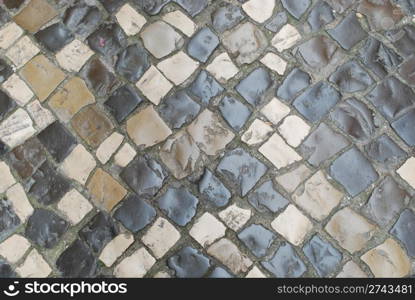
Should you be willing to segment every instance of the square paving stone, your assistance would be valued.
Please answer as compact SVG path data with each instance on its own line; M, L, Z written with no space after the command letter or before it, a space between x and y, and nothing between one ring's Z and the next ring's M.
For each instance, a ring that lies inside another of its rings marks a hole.
M225 177L230 183L237 187L238 191L241 196L245 196L256 184L259 180L266 172L268 168L263 163L241 148L238 148L228 152L220 162L217 168L217 172L221 175Z
M275 253L273 257L270 260L264 261L260 264L270 272L273 273L276 277L283 278L297 278L302 276L307 270L306 266L290 244L284 242Z
M367 33L363 29L360 24L359 21L354 11L347 16L334 28L327 31L344 49L348 50L355 46L358 43L363 40L367 37Z
M173 188L173 187L167 190L157 201L160 208L172 221L181 226L184 226L190 222L196 213L197 206L199 201L194 195L190 193L186 187Z
M238 237L253 254L257 257L264 257L267 253L268 250L276 237L274 233L267 229L261 225L253 224L241 231L238 235Z
M272 85L272 80L270 75L268 71L264 68L261 67L254 70L235 87L236 91L250 104L255 107L261 103L264 99L264 97L268 90Z
M156 210L150 205L145 201L134 195L130 195L121 203L120 207L116 210L114 214L114 218L121 222L125 227L135 233L141 230L153 221L156 215Z
M313 31L317 31L326 25L332 22L335 18L334 16L332 7L330 5L323 1L319 1L310 12L310 13L307 20L312 30Z
M38 136L39 140L47 150L58 163L62 162L66 157L70 154L77 143L75 138L61 123L56 121L43 130Z
M207 257L202 254L197 250L191 247L184 247L177 253L173 256L168 259L168 266L175 271L175 275L179 278L200 278L204 276L207 272L210 266L210 261Z
M35 1L30 1L26 7L22 10L14 17L14 21L20 26L31 33L35 33L45 24L54 18L58 13L53 6L49 4L47 0L37 0Z
M154 160L149 158L143 157L139 157L132 162L120 173L120 177L126 182L128 186L140 196L151 197L153 196L160 190L167 175L160 164Z
M218 207L223 207L227 205L232 195L228 188L222 183L218 177L213 174L210 170L206 168L203 176L199 182L199 192L202 196L202 199L205 199L215 206Z
M199 99L203 104L208 105L211 99L217 96L222 93L224 89L210 74L205 71L201 71L194 82L192 84L189 89L190 93Z
M386 166L396 164L406 156L406 152L401 149L388 135L384 134L369 144L365 146L366 153L367 153L369 158L377 162Z
M107 24L103 25L96 31L88 37L88 43L91 49L100 54L109 58L115 56L121 49L127 45L126 37L122 29L118 24L112 23L114 24Z
M79 235L81 239L85 241L94 252L98 253L112 240L117 236L119 232L119 228L110 215L100 212L95 216L79 231Z
M119 53L115 68L116 72L123 76L128 80L134 83L138 81L145 72L150 66L149 56L146 51L142 47L137 44L129 46L120 53Z
M390 232L393 235L403 243L406 249L409 256L415 257L415 241L413 238L415 227L415 215L411 209L405 209L401 214L398 220L393 227Z
M81 70L81 75L85 80L90 88L98 95L96 96L102 97L106 96L112 93L120 84L120 83L113 73L108 69L108 67L103 64L100 59L94 58Z
M188 54L192 57L201 62L205 63L209 58L214 51L219 45L219 39L213 31L209 27L205 27L195 34L191 39L188 44L187 49Z
M406 144L412 147L415 146L415 133L414 129L415 123L415 110L413 109L394 122L392 124L393 129L395 130L400 137L404 140Z
M245 124L248 120L252 113L248 106L243 103L237 99L231 96L225 96L221 101L219 105L219 109L223 117L230 127L232 127L236 131L240 131Z
M101 21L103 17L101 12L96 6L92 6L87 4L83 1L77 1L74 5L69 7L66 11L64 15L63 20L64 24L73 32L85 37L91 34L97 26Z
M105 103L105 106L109 108L109 110L115 119L118 123L122 123L137 107L143 100L132 86L128 85L125 85L114 92L108 99Z
M288 102L292 102L296 97L297 95L311 84L311 78L309 74L295 67L284 79L280 86L278 88L276 93L277 97Z
M29 218L27 224L25 232L25 236L38 245L38 246L47 248L48 249L55 247L64 233L68 230L70 224L50 210L48 210L41 208L37 208L34 212Z
M0 236L1 238L5 237L17 227L21 222L19 218L14 211L9 202L3 199L0 199Z
M242 13L241 7L235 5L231 3L225 3L219 7L218 7L212 15L212 24L214 28L217 32L222 33L232 28L242 21L246 17Z
M365 90L374 83L372 78L357 62L352 60L338 68L335 73L332 74L329 79L333 83L334 83L339 87L342 92L352 93L361 91Z
M70 30L64 25L60 23L56 23L46 28L41 30L34 35L38 42L44 46L44 47L50 51L55 52L59 51L61 49L66 45L73 40L73 36Z
M264 212L268 211L275 213L281 210L286 207L289 203L287 199L276 190L272 182L273 181L267 181L260 186L248 196L248 201L254 208L260 212Z
M330 167L331 176L339 182L352 197L356 196L362 192L378 179L378 174L366 157L361 152L355 148L352 148L337 158Z

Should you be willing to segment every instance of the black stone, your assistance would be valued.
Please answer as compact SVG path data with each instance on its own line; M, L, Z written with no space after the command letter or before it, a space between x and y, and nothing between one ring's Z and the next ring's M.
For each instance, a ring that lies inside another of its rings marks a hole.
M177 277L182 278L201 278L205 274L206 274L210 266L210 262L208 258L195 249L191 247L186 247L182 249L176 254L168 259L168 266L174 270Z
M108 107L112 115L118 123L122 123L137 107L143 100L136 91L134 87L127 85L125 85L114 92L105 103L106 107Z
M415 109L413 109L407 113L401 117L401 118L391 124L393 128L397 133L405 142L407 144L412 147L415 146Z
M234 276L224 269L220 267L216 267L210 274L208 277L211 278L233 278Z
M269 260L261 263L267 270L279 278L297 278L302 276L306 271L306 267L302 260L297 254L292 246L287 243L283 243L275 253L273 257Z
M0 142L0 157L6 154L9 150L8 146L1 141Z
M119 232L119 229L117 225L113 220L109 214L101 212L95 216L79 231L79 235L89 246L93 251L97 253L101 252L108 242L109 242L117 236Z
M138 81L145 72L150 66L149 58L147 52L141 47L136 44L131 45L125 49L118 55L118 59L116 65L116 71L130 81L134 83Z
M96 270L97 264L97 260L94 256L89 248L80 240L78 239L70 245L66 250L64 250L57 260L56 263L57 268L61 273L63 277L68 278L83 278L94 277Z
M88 37L88 43L92 50L104 56L110 58L116 55L121 49L127 45L127 39L121 27L114 23L110 24L103 25L96 31Z
M240 101L233 97L229 96L225 96L222 100L219 105L219 109L223 117L230 127L232 127L236 131L240 131L244 125L245 125L252 113L250 109Z
M409 84L413 86L415 86L415 55L414 55L405 60L405 61L399 68L399 73L404 80Z
M0 121L4 119L8 114L10 112L15 109L17 105L16 104L7 94L1 91L0 92Z
M412 210L406 208L401 214L398 220L393 227L390 232L393 235L402 242L406 249L409 256L415 257L415 241L414 237L415 227L415 215Z
M128 229L135 233L141 230L147 226L156 217L156 212L154 208L145 201L134 195L130 195L124 200L123 200L121 205L114 214L115 219L119 221Z
M275 239L276 235L261 225L253 224L241 231L238 235L238 237L253 254L257 257L263 257L266 255L269 248Z
M213 31L209 27L205 27L197 32L191 39L188 44L187 49L188 54L192 57L201 62L205 63L218 46L219 44L219 39Z
M0 26L2 26L7 23L10 19L9 15L8 14L4 9L0 7Z
M20 6L26 1L24 0L3 0L3 2L8 9L16 9L20 8Z
M405 25L403 27L389 31L386 34L387 36L395 47L404 57L408 57L412 55L414 53L415 43L415 27L410 25Z
M372 78L356 61L351 61L341 66L330 76L329 80L338 86L342 92L352 93L362 91L366 89L374 83Z
M276 94L278 98L286 101L290 102L295 99L297 95L311 84L311 78L308 74L301 70L297 68L295 68L288 74L279 87Z
M33 175L30 182L30 186L29 193L36 198L38 202L44 205L49 205L57 202L69 191L71 186L68 180L59 173L58 173L56 169L47 162L45 162L39 167Z
M171 0L133 0L133 2L149 15L155 15L159 13L164 6L171 2Z
M208 5L208 0L172 0L175 2L181 6L181 7L187 11L189 15L193 17L197 15L202 12L202 10L206 8Z
M210 170L206 168L203 176L199 183L199 192L202 196L205 199L217 207L223 207L227 205L231 197L232 196L230 192L223 184Z
M179 188L170 188L159 198L158 203L161 210L173 221L180 226L184 226L190 222L195 215L199 200L184 187Z
M120 176L130 187L134 191L140 196L152 197L159 191L163 184L164 180L166 176L165 172L159 163L152 159L149 159L145 157L139 157L132 162L121 172Z
M330 168L331 176L341 184L351 196L355 197L362 192L378 179L379 176L373 167L367 159L360 151L355 148L352 148L343 154L334 161Z
M64 25L60 23L56 23L42 30L38 31L35 35L35 37L40 44L50 51L55 52L59 51L61 49L66 45L73 40L73 36L70 30Z
M348 50L355 46L358 43L366 38L368 34L364 31L359 22L354 11L347 16L334 28L328 31L329 35L331 35L344 49Z
M217 172L226 178L229 182L237 187L240 195L245 196L255 185L259 180L267 171L267 167L260 161L241 148L237 148L227 153L220 162L217 168Z
M103 97L108 95L112 93L120 84L114 75L98 58L94 58L82 69L81 75L87 83L90 89L92 89L99 97Z
M200 110L200 105L190 98L188 94L183 90L181 90L165 99L159 106L159 114L171 128L177 129L190 122L196 117Z
M195 80L190 87L189 91L203 103L203 104L208 105L211 99L217 96L222 93L224 89L210 74L205 71L201 71Z
M99 1L105 8L108 12L113 13L119 8L127 1L125 0L99 0Z
M248 201L254 208L260 212L265 212L269 210L274 213L278 212L284 208L289 204L288 200L277 191L273 185L272 181L268 181L264 183L248 196Z
M29 217L26 228L25 232L25 236L38 245L38 246L47 248L49 249L54 247L60 240L63 234L67 231L69 227L69 223L60 217L52 211L40 208L34 210L33 214Z
M293 104L298 111L308 120L314 123L320 121L330 110L341 98L341 95L331 86L324 82L320 82L311 87L304 92L295 100Z
M5 201L0 198L0 238L4 237L14 230L21 222L19 218L13 210L13 209L9 202Z
M0 278L16 278L17 276L17 274L13 271L11 266L8 263L2 259L0 259Z
M244 79L238 84L235 88L240 95L249 103L253 106L256 106L260 104L264 98L265 94L269 89L272 85L272 80L270 75L268 71L263 67L259 67L253 71Z
M335 18L333 14L333 10L330 5L323 1L319 1L314 7L311 11L309 15L307 20L312 30L313 31L317 31L324 27L326 25L332 22Z
M406 152L401 149L388 135L383 135L378 138L365 147L365 149L370 159L375 161L386 166L396 164L406 156Z
M237 6L230 3L225 3L221 6L212 14L212 23L214 28L217 32L222 33L232 28L241 22L245 18L242 13L241 8Z
M77 143L75 138L59 121L55 121L41 132L38 136L39 140L55 160L59 163L63 161L71 152Z
M65 13L63 21L66 26L73 32L82 36L86 36L90 35L101 21L103 17L101 13L97 7L93 6L89 6L84 3L84 1L78 1L75 5L68 8Z
M279 31L288 21L288 18L286 13L284 12L279 12L269 20L265 26L265 28L275 33Z
M303 248L304 253L316 270L320 277L325 277L332 273L338 267L342 259L342 254L336 249L328 242L315 235Z
M13 70L4 60L0 59L0 83L2 83L6 81L13 73Z
M309 6L310 6L311 2L310 0L281 0L281 2L284 8L292 15L297 19L300 19L304 13L305 13Z

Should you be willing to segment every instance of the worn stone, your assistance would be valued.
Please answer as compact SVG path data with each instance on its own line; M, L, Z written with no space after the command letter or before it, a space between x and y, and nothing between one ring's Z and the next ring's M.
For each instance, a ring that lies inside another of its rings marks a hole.
M127 79L132 82L137 82L145 72L150 66L148 55L144 49L135 44L136 45L131 45L122 51L118 56L117 62L115 68L118 73L123 76Z
M269 138L267 142L262 145L258 150L261 154L265 156L277 169L280 169L288 166L298 161L302 160L301 156L282 139L283 138L276 133Z
M77 181L84 186L90 174L94 169L96 165L96 162L93 156L88 152L84 146L78 144L71 153L63 162L60 168L63 174L64 174L68 177Z
M303 14L305 13L309 6L310 6L311 2L310 0L282 0L281 2L285 9L297 19L300 19Z
M337 26L327 32L345 49L348 50L354 47L358 43L363 40L367 37L367 33L363 30L355 13L352 12L341 21Z
M114 92L108 99L105 103L105 105L109 110L117 122L122 123L137 107L143 100L138 94L132 86L125 85Z
M192 95L196 96L202 103L208 105L211 99L217 96L223 92L223 87L211 76L205 71L199 73L196 79L190 87L190 91Z
M252 265L252 261L237 248L235 244L233 244L229 239L223 238L208 248L208 253L216 258L228 267L232 272L237 273L242 272L246 272L251 265Z
M370 75L355 61L350 61L337 69L335 73L330 76L329 80L334 83L340 88L342 92L352 93L361 91L365 90L374 83L374 82Z
M115 276L119 278L129 278L134 277L139 278L143 277L149 271L156 261L144 247L142 247L134 253L124 259L115 267L114 272Z
M250 219L252 214L251 210L238 207L235 203L219 213L219 216L222 221L230 228L236 232L240 230L249 220Z
M219 39L212 30L207 27L205 27L195 34L189 42L187 47L187 51L190 56L195 59L201 62L205 63L218 46L219 44Z
M239 71L239 70L235 65L229 56L225 51L214 58L212 62L207 66L206 70L214 76L219 82L224 83L233 78Z
M103 25L96 31L88 37L88 43L91 49L100 54L109 58L115 56L127 44L126 37L121 27L114 23L115 24L108 24Z
M275 238L275 234L260 225L254 224L242 230L238 235L238 238L243 242L256 257L262 257L266 255L267 251L273 242Z
M264 212L268 210L275 213L281 210L289 204L288 200L277 191L271 181L268 181L264 183L248 196L248 200L251 205L260 212Z
M222 207L227 205L231 196L230 192L223 184L210 170L206 168L203 176L199 183L199 191L203 198L204 198L215 206L218 207Z
M40 0L38 1L30 1L26 7L22 10L14 17L14 21L20 26L31 33L35 33L45 24L55 17L58 13L53 6L49 4L47 0Z
M233 128L234 130L239 131L245 124L248 120L252 113L249 108L237 99L233 97L229 96L225 96L221 101L219 105L219 109L223 117L229 126Z
M106 96L111 93L119 86L119 82L114 75L108 68L108 67L103 64L99 58L93 58L83 69L81 72L81 76L84 78L90 89L94 91L100 97Z
M102 15L98 8L81 1L79 1L74 5L69 7L66 11L64 15L63 21L66 26L73 32L85 37L91 34L96 27L102 19Z
M294 278L301 277L306 271L306 266L290 244L284 242L275 253L273 257L269 260L261 262L264 268L265 268L276 276L280 278Z
M212 215L209 213L205 213L195 222L189 233L202 247L207 247L218 239L223 237L225 235L226 227Z
M410 146L415 146L415 134L412 129L415 124L415 119L414 121L415 113L415 109L413 109L407 113L400 118L396 121L392 123L392 127L397 133L405 142L407 144Z
M266 69L260 67L251 72L248 76L241 81L236 87L237 92L249 103L253 106L259 105L264 99L269 88L271 87L272 83L270 75Z
M36 130L33 126L33 122L27 112L19 108L0 124L0 140L4 142L8 147L13 148L23 143L28 139L35 134Z
M393 235L403 243L409 256L414 257L415 255L415 244L413 238L412 240L413 229L415 225L415 214L409 209L405 209L401 214L399 218L393 227L390 232Z
M212 22L214 29L218 32L222 33L234 27L245 18L241 11L240 7L236 6L231 3L225 3L221 6L212 14Z
M290 102L295 99L297 95L311 84L311 79L309 75L303 71L295 67L284 79L280 86L278 87L277 92L277 97L288 102Z
M404 158L406 154L388 135L384 134L366 146L365 145L365 149L370 159L375 161L386 166L395 164Z
M131 5L127 3L127 4L123 5L120 9L116 14L115 16L117 20L121 27L127 35L132 36L138 34L146 23L146 20L144 16L143 16L134 9Z
M137 88L142 92L144 96L154 104L158 105L164 96L172 89L173 85L164 76L158 69L153 66L152 65L136 84Z
M210 263L209 259L195 249L190 247L185 247L179 251L176 255L169 258L168 263L169 267L173 269L177 277L182 278L199 278L203 276L209 269Z

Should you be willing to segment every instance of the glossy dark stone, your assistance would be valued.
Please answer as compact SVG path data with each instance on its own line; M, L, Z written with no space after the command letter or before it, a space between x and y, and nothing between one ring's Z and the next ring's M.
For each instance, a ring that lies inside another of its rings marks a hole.
M401 149L388 135L383 135L378 138L365 147L365 149L370 159L375 161L386 166L395 164L399 161L406 156L406 152Z
M66 45L73 40L73 36L70 30L64 25L60 23L56 23L42 30L38 31L35 35L35 37L40 44L50 51L55 52L59 51L61 49Z
M172 1L170 0L133 0L132 2L134 3L143 10L150 15L155 15L159 13L164 6L170 2Z
M121 123L132 113L143 100L136 91L134 87L127 85L125 85L114 92L105 103L105 106L109 108L110 112L117 122Z
M389 77L376 86L366 97L378 110L384 117L391 121L400 115L405 110L410 106L414 104L415 100L415 95L413 91L406 85L394 77Z
M306 271L306 266L290 244L284 242L275 253L273 257L269 260L261 263L267 270L279 278L297 278L302 276Z
M412 147L415 146L415 109L413 109L407 113L401 117L401 118L391 124L393 128L396 132L405 142L407 144Z
M210 274L208 277L211 278L233 278L234 276L224 269L220 267L216 267Z
M66 278L85 278L92 277L96 274L97 260L92 253L85 243L78 239L65 249L59 257L56 262L57 269L61 272L62 276Z
M182 278L201 278L208 270L210 266L210 262L208 258L195 249L191 247L185 247L173 256L168 259L168 266L174 270L177 277Z
M235 98L230 96L225 96L222 100L219 105L219 109L223 117L230 127L239 132L248 120L252 113L248 107Z
M308 67L314 72L323 72L327 69L331 70L337 63L343 55L342 51L334 40L323 35L318 35L305 42L298 47L299 51L298 52Z
M312 30L313 31L317 31L319 30L326 25L332 22L335 18L333 14L333 9L327 3L323 1L319 1L314 7L311 11L309 15L307 20Z
M238 148L228 152L220 162L217 168L217 172L223 176L232 184L237 187L238 191L241 196L245 196L255 185L259 180L267 171L267 167L260 161L241 148Z
M91 49L100 54L106 56L110 58L118 53L122 48L126 46L127 42L126 37L121 27L114 23L114 24L103 25L96 31L88 37L88 43Z
M203 9L207 7L208 3L208 0L172 0L181 6L182 8L186 10L189 15L193 17L197 15L202 12Z
M63 234L67 231L69 227L69 223L50 210L48 210L41 208L39 208L34 210L33 214L29 217L26 228L25 232L25 236L38 245L38 246L47 248L49 249L54 247L60 240Z
M376 222L379 226L383 227L387 226L390 221L397 216L404 206L409 199L409 196L406 191L401 188L391 176L387 176L374 190L366 206L368 214L372 220Z
M158 201L158 204L161 210L173 221L180 226L184 226L191 221L191 219L195 216L198 203L198 199L192 194L184 186L179 188L169 188L164 195L161 196Z
M242 13L241 8L237 6L230 3L225 3L217 9L212 15L212 23L214 28L217 32L222 33L232 28L241 22L245 17Z
M275 188L271 180L264 183L253 192L249 195L248 200L253 207L260 212L264 212L268 211L275 213L281 210L288 205L289 201L283 197Z
M3 2L7 8L12 9L16 9L20 7L25 1L26 0L3 0Z
M317 129L312 133L309 136L300 147L300 151L303 156L307 159L309 163L315 166L319 165L323 162L330 158L343 149L349 145L348 140L340 134L335 132L328 126L324 123L321 123Z
M362 192L378 179L379 176L371 164L361 152L354 147L343 154L334 161L330 168L331 176L341 184L352 197L356 196Z
M242 230L238 235L238 237L253 254L257 257L263 257L266 255L269 248L273 242L275 238L275 234L263 227L262 225L253 224Z
M410 25L406 25L401 28L389 31L386 34L389 39L395 47L403 56L407 57L411 56L414 52L415 44L415 27Z
M334 8L334 10L340 13L342 13L346 10L351 6L357 2L354 0L324 0L327 2Z
M4 60L0 59L0 83L2 83L6 81L13 73L13 70Z
M415 55L414 55L405 60L405 61L399 68L399 73L404 80L406 80L407 83L413 86L415 85Z
M150 64L147 52L141 47L136 44L135 45L131 45L125 49L118 55L118 59L116 65L116 71L130 81L134 83L138 81L145 72L150 66Z
M2 121L8 114L10 112L15 109L17 105L16 104L7 94L1 91L0 92L0 121Z
M415 241L414 237L415 227L415 215L412 210L406 208L401 214L398 220L391 230L390 233L393 235L403 243L406 249L409 256L415 257Z
M100 212L95 216L79 231L79 235L89 246L94 252L99 253L106 245L109 242L113 239L118 235L119 231L117 224L113 221L112 217L106 213Z
M385 46L384 44L372 37L369 37L359 53L361 61L378 76L383 79L387 74L398 66L402 62L402 58L391 49Z
M119 8L127 1L125 0L99 0L99 1L105 8L108 12L113 13Z
M68 192L70 188L70 184L68 180L59 173L58 173L56 169L47 162L45 162L39 167L33 175L30 182L30 186L29 193L36 198L38 202L44 205L49 205L57 202Z
M334 28L328 31L329 35L331 35L344 49L348 50L355 46L358 43L363 40L367 37L367 33L363 29L360 24L354 12L352 12L346 17Z
M262 101L265 94L272 85L272 80L270 75L268 71L263 67L259 67L253 71L236 86L236 91L249 103L254 106L259 105Z
M130 195L124 200L123 200L121 205L114 214L114 217L124 225L128 229L133 232L138 232L152 222L156 215L155 209L145 201L134 195Z
M119 82L114 75L98 58L94 58L83 68L82 72L82 76L85 80L90 88L100 97L106 96L110 94L119 86Z
M351 61L341 66L330 76L329 80L338 86L342 92L352 93L365 90L374 83L372 78L356 61Z
M288 21L288 18L286 13L284 12L279 12L269 20L265 26L265 28L275 33L279 31Z
M363 142L367 141L371 139L376 129L374 124L373 113L365 104L359 101L354 98L352 98L340 103L330 115L330 116L334 123L347 134L360 141Z
M281 0L281 2L284 8L292 15L299 20L308 8L310 6L311 2L310 0Z
M324 82L320 82L313 86L308 89L304 92L295 100L293 104L296 109L309 121L314 123L320 121L340 99L341 95L331 86Z
M59 163L63 161L71 152L77 143L75 138L60 122L56 121L43 130L38 136L39 140L55 160Z
M187 49L188 54L195 59L199 61L204 63L208 60L211 55L215 50L219 44L219 39L213 31L209 27L205 27L195 34L191 39L188 44Z
M2 259L0 259L0 278L16 278L17 276L17 274L13 271L11 267L7 262Z
M155 195L159 190L162 186L166 175L159 163L152 159L144 157L139 157L132 162L121 172L120 176L130 187L133 190L140 196L144 196L151 197Z
M210 170L206 168L203 176L199 183L199 192L202 196L205 199L217 207L222 207L227 205L231 196L230 192L223 184Z
M287 75L279 87L276 94L278 98L286 101L290 102L295 99L297 95L311 84L311 78L309 74L297 68L295 68Z
M316 270L321 277L325 277L331 273L337 268L340 263L342 259L342 254L336 249L328 242L322 239L316 234L303 248L304 253Z
M18 217L15 213L9 202L7 202L4 200L0 198L0 237L2 238L9 234L11 232L21 223L19 218Z
M196 79L190 87L190 92L196 97L204 104L208 105L211 99L221 94L224 90L222 86L215 80L215 78L205 71L201 71Z
M23 144L15 148L8 156L10 165L17 173L22 179L26 179L32 175L46 160L46 153L38 139L32 138L27 141Z
M162 118L166 121L170 128L181 128L185 124L189 123L196 117L200 110L200 105L190 98L188 94L183 90L177 92L173 95L165 99L159 106L159 113Z
M102 20L102 15L98 8L94 6L90 6L86 5L84 1L78 1L75 5L68 8L65 13L63 21L66 26L73 32L78 34L82 36L86 36L90 35Z

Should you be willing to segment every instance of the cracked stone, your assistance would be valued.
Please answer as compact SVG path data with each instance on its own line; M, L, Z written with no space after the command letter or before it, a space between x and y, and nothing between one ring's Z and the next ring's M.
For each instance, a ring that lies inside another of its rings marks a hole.
M199 61L205 63L209 58L218 46L219 44L219 39L213 31L209 27L205 27L195 34L189 42L187 47L187 51L190 56Z
M178 252L173 256L168 259L168 266L175 271L175 275L179 278L201 278L205 274L206 274L210 266L210 262L208 258L202 254L197 250L191 247L184 247Z
M278 169L284 168L298 161L302 160L301 156L292 148L276 133L271 136L268 141L261 146L258 151L263 155Z
M122 123L137 107L143 100L132 86L128 85L125 85L114 92L108 99L105 103L105 106L108 108L112 115L118 123Z
M96 31L88 37L88 43L91 49L100 54L109 58L111 58L116 55L121 49L127 45L126 37L121 27L114 23L112 24L107 24L103 25Z
M342 92L352 93L361 91L365 90L374 83L374 82L370 75L355 61L350 61L337 69L335 73L330 76L329 80L340 88Z
M241 22L245 17L242 13L241 9L237 6L230 3L225 3L221 6L212 14L212 23L214 28L217 32L222 33L227 30L231 29Z
M290 102L295 99L297 95L311 84L311 79L309 75L303 71L295 67L284 79L280 86L279 86L277 91L276 96L288 102Z
M268 139L270 133L274 131L270 125L259 119L255 119L250 126L244 133L241 138L242 141L247 144L250 145L260 144L261 143Z
M158 105L164 96L171 90L173 86L155 66L151 66L147 71L136 84L137 88L141 91L143 95L147 97L153 104Z
M8 165L4 162L0 162L0 170L2 174L2 181L0 184L0 193L3 193L7 191L9 187L11 187L16 182L14 178Z
M0 140L9 147L13 148L23 143L28 139L34 135L36 131L33 126L33 122L30 117L25 110L19 108L5 120L4 120L0 126Z
M285 50L289 49L295 45L302 39L302 37L300 33L295 27L290 24L287 24L282 27L274 37L271 42L272 46L277 49L278 52L282 52Z
M211 99L217 96L223 92L224 88L210 75L205 71L201 71L195 80L190 87L190 92L200 100L203 104L208 105Z
M263 64L280 75L284 75L287 66L287 62L283 59L277 55L271 52L269 52L260 60Z
M193 21L182 12L179 10L175 10L177 11L173 11L166 14L162 17L163 21L164 21L175 27L189 37L190 37L195 33L197 26Z
M356 14L352 12L341 21L337 26L330 30L328 30L329 35L339 43L344 49L348 50L354 47L358 43L366 38L368 35L363 29L360 24Z
M231 96L225 96L221 101L219 105L219 109L223 117L229 126L233 128L236 131L240 131L245 124L248 120L252 113L249 108L237 99Z
M269 260L261 262L262 266L279 278L297 278L302 276L306 271L306 266L290 244L284 242L275 253L273 257Z
M407 113L400 118L396 121L392 123L392 127L397 133L405 142L407 144L412 147L413 146L415 146L415 133L413 129L415 125L415 110L413 109Z
M253 254L257 257L264 257L276 237L275 234L265 228L261 225L253 224L241 231L238 235L238 237Z
M119 86L119 82L111 71L102 63L100 59L94 58L82 69L81 75L85 80L90 88L95 91L96 95L100 97L106 96L110 94Z
M401 149L390 137L384 134L366 146L365 145L365 149L370 159L371 159L379 163L387 166L396 164L406 156L406 152Z
M285 9L292 15L297 19L300 19L304 13L305 13L309 6L310 6L311 2L310 0L281 0L282 4Z
M127 166L134 158L136 156L136 152L132 146L128 143L125 143L120 149L114 157L114 163L118 166L123 168Z
M124 139L124 135L117 133L119 132L115 132L105 140L99 147L96 152L96 156L98 159L102 164L106 164L111 158L114 153L115 153L122 143Z
M307 20L313 32L318 31L326 25L334 21L335 17L333 13L333 9L332 8L327 2L319 1L314 7L311 11L309 15Z
M253 192L248 196L248 201L257 211L262 212L270 211L274 213L278 212L284 208L289 204L288 200L277 191L273 185L272 181L267 181L260 186Z
M260 67L253 71L236 86L236 91L249 103L254 107L258 105L263 101L266 94L272 85L272 80L270 75L268 71L264 68Z
M27 6L16 15L13 18L16 23L23 28L31 33L37 32L40 28L51 20L58 15L58 13L53 6L49 4L47 0L40 0L36 1L30 1Z
M56 23L38 32L34 35L37 40L47 49L53 52L57 52L70 42L73 40L73 36L69 29L64 25L60 23Z
M213 174L210 170L206 168L203 176L199 183L198 188L199 186L199 192L202 196L205 199L217 207L223 207L227 205L231 197L231 193L223 184L218 177Z
M141 47L136 44L131 45L125 49L118 55L118 59L115 68L118 73L123 76L128 80L132 82L137 82L145 72L150 66L149 58L145 50Z
M222 221L230 228L236 232L240 229L248 222L251 217L252 213L250 209L245 209L241 208L234 204L219 213L219 216Z
M223 238L208 248L208 253L220 261L230 269L233 273L246 272L252 264L252 261L244 254L238 249L236 245L229 240L225 238Z
M390 233L400 240L405 247L409 256L414 257L415 255L415 242L412 238L415 226L415 214L409 209L405 209L401 214L399 218L391 230Z

